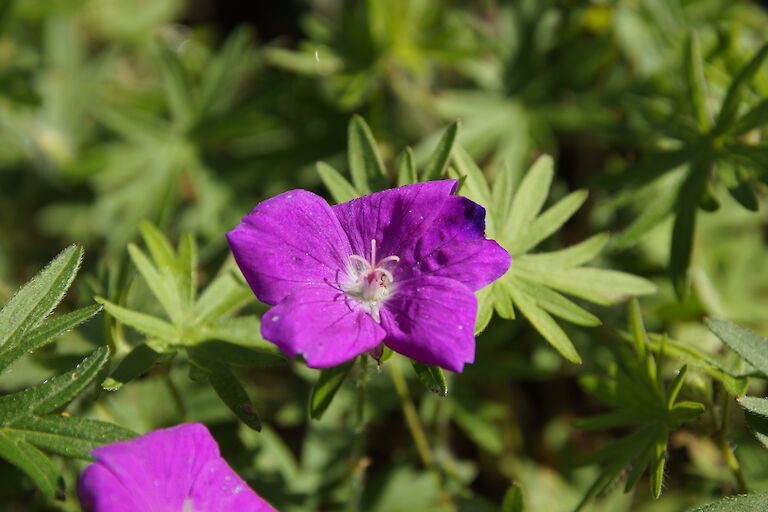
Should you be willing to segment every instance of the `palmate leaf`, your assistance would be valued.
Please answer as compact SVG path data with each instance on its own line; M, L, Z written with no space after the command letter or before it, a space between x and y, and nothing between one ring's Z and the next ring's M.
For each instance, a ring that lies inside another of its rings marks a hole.
M604 465L601 473L585 494L577 509L581 509L591 499L609 487L630 467L625 487L627 492L633 488L644 472L648 470L652 494L658 499L661 493L668 439L671 432L684 422L694 419L703 412L704 406L700 403L677 400L685 381L687 366L681 368L665 388L660 373L660 366L649 343L649 337L644 327L637 299L632 299L629 308L629 331L632 351L620 346L610 346L617 353L620 368L611 370L602 376L589 376L581 379L582 386L601 401L613 408L611 412L577 421L576 426L587 429L603 429L635 426L635 431L601 448L586 459L585 464L600 463Z
M127 353L102 385L105 389L117 390L124 384L146 372L162 357L166 358L181 350L187 350L195 374L208 381L225 404L249 427L259 430L261 426L258 416L246 392L229 366L257 368L284 363L287 359L273 346L260 337L260 319L254 316L233 317L237 312L253 300L252 292L226 267L199 296L194 276L198 273L195 240L188 234L183 237L177 251L157 228L145 221L140 228L150 256L134 245L129 245L129 253L139 273L164 311L166 319L128 308L98 297L107 313L120 323L131 327L147 336L147 340Z
M712 102L705 74L704 62L696 34L690 34L685 49L684 68L689 102L687 112L680 113L679 108L671 108L662 116L648 115L651 127L659 135L658 140L677 141L675 149L652 153L639 164L603 182L623 186L625 198L635 193L638 187L655 184L660 192L649 202L643 198L642 213L619 237L620 243L626 245L633 242L669 215L675 216L669 255L669 270L676 293L681 299L686 297L688 290L688 274L693 248L698 210L713 211L719 207L714 191L717 184L722 183L735 200L747 209L754 211L758 208L758 197L754 190L754 175L760 174L768 161L768 152L762 151L760 142L756 144L741 136L747 131L758 127L765 121L768 110L764 100L749 108L740 116L749 84L763 67L768 56L768 43L763 44L751 59L743 65L731 82L716 112L710 113L708 109ZM674 174L681 174L679 185L669 187L661 181Z
M0 455L26 473L40 490L51 497L59 490L60 475L57 468L44 452L87 459L91 450L102 444L128 438L135 434L121 427L92 419L63 416L58 413L92 381L109 360L109 348L101 347L85 359L73 370L50 379L34 387L0 397ZM87 320L100 311L100 306L91 306L45 320L46 316L56 307L76 276L84 252L80 246L71 246L60 254L17 293L0 312L0 334L3 344L0 348L0 372L22 357L53 341L55 337Z
M501 317L515 319L514 307L518 309L544 337L567 359L573 362L581 362L580 357L568 336L553 317L584 326L600 325L600 320L565 296L565 293L597 304L608 305L629 296L653 293L656 287L647 280L622 272L582 266L596 257L603 249L608 241L608 234L599 234L568 248L546 253L529 252L560 228L578 209L586 199L587 193L583 190L572 192L542 213L554 175L554 163L550 157L544 155L535 162L515 191L510 169L502 170L492 188L467 153L457 146L454 152L454 165L448 171L450 177L466 177L460 193L487 207L486 235L497 241L512 254L512 264L510 270L481 294L477 330L482 330L490 318L488 310L491 304Z

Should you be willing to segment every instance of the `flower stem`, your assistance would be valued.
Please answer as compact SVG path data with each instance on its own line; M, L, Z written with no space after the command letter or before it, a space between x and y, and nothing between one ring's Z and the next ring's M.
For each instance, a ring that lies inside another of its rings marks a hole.
M367 354L360 355L360 372L358 376L356 404L355 409L356 416L355 429L355 440L352 455L351 496L347 506L347 512L359 512L361 508L362 497L365 483L365 474L368 463L365 453L366 437L366 428L365 407L366 393L368 374L368 363Z
M398 359L392 359L388 366L390 375L401 403L407 425L413 439L421 461L433 476L438 488L440 500L444 510L452 512L456 509L452 501L450 495L443 487L443 479L437 466L425 432L414 404L410 397L406 381L400 369Z
M734 451L730 445L727 438L728 414L730 402L730 398L727 392L723 388L722 392L720 422L716 434L716 440L717 444L720 449L726 463L735 477L740 493L745 493L749 492L748 487L739 463Z

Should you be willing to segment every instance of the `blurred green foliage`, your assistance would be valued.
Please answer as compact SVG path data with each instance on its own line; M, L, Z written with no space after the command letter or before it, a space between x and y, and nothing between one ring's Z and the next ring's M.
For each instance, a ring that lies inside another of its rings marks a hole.
M768 334L765 195L768 175L768 9L757 0L302 0L262 3L167 0L0 0L0 305L66 246L79 241L89 252L80 276L54 317L0 350L15 363L0 375L1 401L98 355L92 393L33 412L24 420L49 429L49 414L72 413L71 422L92 422L91 443L190 420L208 423L233 467L281 511L364 510L573 511L685 511L740 491L768 491L762 442L766 434L760 344ZM459 376L408 364L387 352L378 371L372 361L320 373L297 361L284 363L257 334L262 306L253 299L228 256L224 234L258 201L294 186L313 190L339 202L379 189L447 176L461 180L461 192L487 208L488 232L514 254L512 270L481 293L476 363ZM0 502L9 510L80 510L72 491L83 463L39 451L83 456L88 443L71 452L31 435L22 439L0 406L0 434L34 455L39 470L24 465L10 443L0 445L0 456L22 466L28 476L0 460ZM616 301L645 293L629 312ZM71 330L99 310L95 296L108 311ZM368 380L362 408L359 380Z

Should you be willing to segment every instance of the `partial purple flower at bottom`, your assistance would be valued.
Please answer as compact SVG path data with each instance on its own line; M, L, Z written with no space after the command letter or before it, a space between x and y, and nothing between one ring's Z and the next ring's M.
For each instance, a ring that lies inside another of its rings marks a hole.
M331 207L321 197L304 190L289 191L258 204L227 237L237 263L258 299L273 307L262 318L262 335L290 356L302 353L309 367L322 368L338 365L366 352L380 355L382 345L420 362L460 372L465 363L474 362L474 336L477 302L474 292L502 276L509 269L511 257L497 242L484 238L485 209L465 197L455 196L457 180L444 180L409 185L369 195Z
M277 512L271 506L254 492L229 466L219 453L218 445L204 425L196 422L154 431L131 440L114 443L96 449L91 453L97 460L83 472L78 485L78 492L84 512Z

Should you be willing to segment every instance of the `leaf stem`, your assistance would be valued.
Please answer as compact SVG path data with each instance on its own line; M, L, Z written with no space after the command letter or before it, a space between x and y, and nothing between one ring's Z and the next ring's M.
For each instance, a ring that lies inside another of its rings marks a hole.
M410 397L406 381L400 369L398 358L393 358L388 365L390 375L401 403L407 425L414 442L421 461L433 476L438 488L440 500L444 510L451 512L456 510L449 493L444 489L443 479L437 466L425 432L414 404Z

